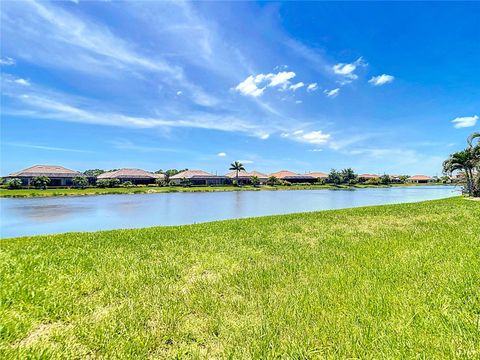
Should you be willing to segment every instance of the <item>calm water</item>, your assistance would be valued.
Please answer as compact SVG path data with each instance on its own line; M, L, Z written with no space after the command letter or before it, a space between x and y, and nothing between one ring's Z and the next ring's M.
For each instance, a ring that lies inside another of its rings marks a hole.
M0 203L1 216L0 233L2 238L30 235L60 233L74 231L90 231L110 229L186 224L226 219L322 210L417 201L445 198L459 194L458 189L448 186L423 186L416 187L374 188L350 190L326 190L217 192L207 193L178 193L92 196L78 197L33 198L25 199L1 198Z

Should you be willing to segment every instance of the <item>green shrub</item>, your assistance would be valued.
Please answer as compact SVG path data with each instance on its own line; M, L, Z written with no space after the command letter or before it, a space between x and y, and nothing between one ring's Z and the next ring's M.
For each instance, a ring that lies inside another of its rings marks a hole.
M124 181L121 185L124 187L129 188L134 186L134 184L130 181Z
M107 179L98 179L96 182L96 186L100 188L105 188L109 187L110 183L111 182Z
M31 183L35 188L40 189L46 189L50 182L50 178L46 176L38 176L32 178Z
M109 180L109 186L107 186L112 188L120 186L121 182L120 180L116 178L113 178Z
M22 181L18 178L12 178L6 182L6 185L8 189L18 189L22 187Z
M78 177L73 178L72 183L73 181L73 187L78 188L84 189L85 188L88 186L88 182L87 178L82 176L78 176Z

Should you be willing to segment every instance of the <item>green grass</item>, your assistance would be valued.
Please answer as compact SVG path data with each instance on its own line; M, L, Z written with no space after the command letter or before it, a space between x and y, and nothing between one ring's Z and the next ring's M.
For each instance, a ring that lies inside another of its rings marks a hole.
M421 359L480 358L480 202L454 198L420 203L371 207L217 222L197 225L18 238L0 241L0 358L167 358L359 358L366 359L417 358Z
M84 189L62 188L55 188L43 190L35 189L16 189L12 190L4 188L0 188L0 197L12 197L16 198L35 197L70 196L105 195L118 194L135 194L158 193L183 192L206 192L229 191L249 191L272 190L299 190L322 189L345 189L375 187L390 187L386 185L368 185L360 184L352 186L344 185L333 185L327 184L325 185L303 185L281 186L258 186L260 187L246 186L237 187L233 186L214 186L182 187L178 186L172 187L146 187L116 188L88 188ZM426 184L393 184L389 186L417 186ZM433 184L436 185L445 185L443 184Z

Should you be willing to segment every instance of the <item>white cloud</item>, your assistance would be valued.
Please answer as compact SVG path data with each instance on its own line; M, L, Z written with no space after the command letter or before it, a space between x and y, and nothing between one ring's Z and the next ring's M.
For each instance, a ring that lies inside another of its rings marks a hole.
M307 86L307 92L312 92L318 90L318 84L316 83L312 83Z
M394 76L385 74L383 74L381 75L372 77L368 82L374 85L375 86L380 86L389 83L393 82L395 78Z
M333 72L338 75L340 75L348 79L353 80L357 79L359 77L353 72L359 67L363 67L367 65L364 61L362 57L359 57L355 62L351 63L341 63L335 64L332 68Z
M268 85L269 87L282 86L287 84L289 80L295 77L297 75L293 72L280 72L276 74L268 74L267 73L266 78L270 80L270 82Z
M281 133L281 137L285 138L289 138L296 141L308 143L313 144L324 144L329 140L331 136L330 134L326 134L321 131L314 131L306 132L303 130L299 130L289 133Z
M228 155L224 152L220 152L216 154L218 155L216 156L221 157L225 157Z
M0 59L0 65L10 66L11 65L15 65L15 60L13 58L7 57L3 57L1 58Z
M236 160L239 162L243 164L243 165L247 164L251 164L255 162L251 160Z
M321 152L324 150L322 149L311 149L306 151L313 152Z
M285 90L289 84L289 80L297 75L293 72L279 72L276 74L270 73L266 74L250 75L243 81L234 88L243 95L247 96L258 97L262 95L267 87L279 87Z
M178 96L180 96L184 93L181 91L177 91L176 94Z
M260 139L265 140L269 138L270 136L270 134L266 133L259 136Z
M300 100L296 100L295 103L298 104L300 104L304 102Z
M300 88L306 85L302 82L301 82L294 84L290 85L289 89L295 91Z
M30 86L30 82L24 79L20 78L14 80L12 81L20 85L25 86Z
M324 90L324 94L325 93L327 97L333 98L337 96L339 94L340 90L339 88L335 88L337 89L328 90Z
M242 82L237 85L235 89L241 93L242 95L249 96L257 97L262 95L265 89L265 87L261 88L258 88L257 85L256 78L261 75L257 75L257 77L250 75Z
M464 117L458 117L451 121L454 123L454 127L457 128L462 128L471 127L475 126L478 120L479 120L479 116L475 115L474 116Z

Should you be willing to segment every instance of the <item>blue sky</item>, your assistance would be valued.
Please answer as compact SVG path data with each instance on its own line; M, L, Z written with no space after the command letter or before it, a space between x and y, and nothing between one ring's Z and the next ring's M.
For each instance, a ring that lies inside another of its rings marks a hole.
M480 3L356 3L334 2L325 3L183 2L79 2L1 2L1 69L2 73L1 108L1 175L36 164L59 164L73 169L135 167L151 170L174 168L198 168L220 174L227 172L230 161L240 160L251 170L271 172L283 169L302 172L352 167L358 172L440 175L442 161L452 152L465 146L465 138L480 127Z

